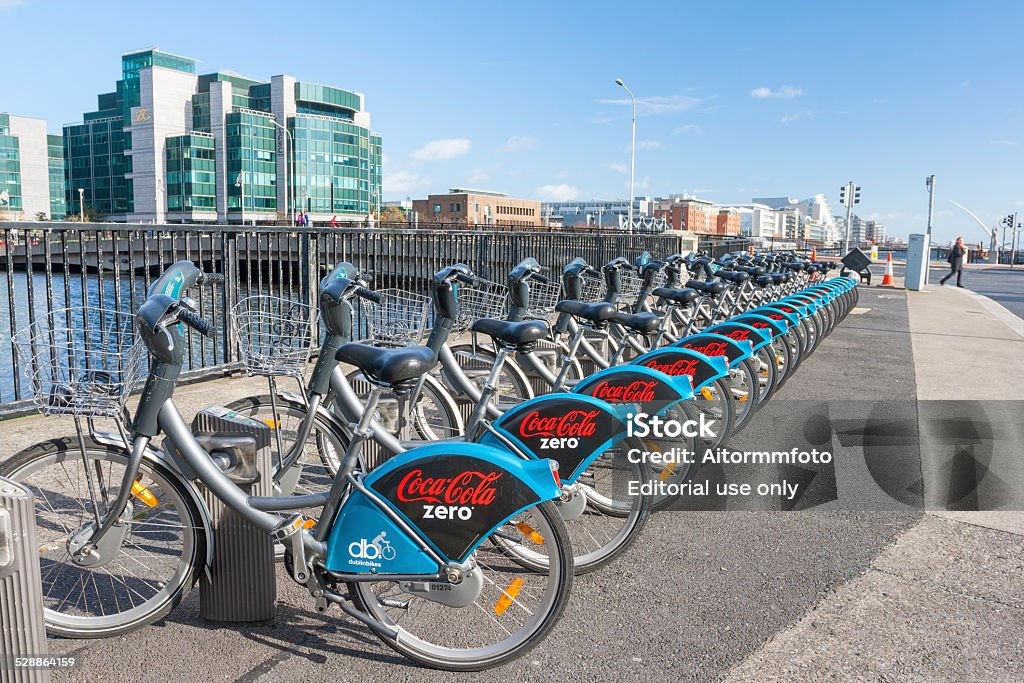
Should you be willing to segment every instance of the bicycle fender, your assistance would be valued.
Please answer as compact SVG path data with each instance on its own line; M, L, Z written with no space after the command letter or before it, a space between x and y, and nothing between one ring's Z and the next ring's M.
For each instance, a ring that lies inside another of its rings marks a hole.
M765 306L750 310L746 315L755 314L769 319L785 327L787 331L800 324L800 317L794 312L785 312L779 309Z
M769 332L741 322L734 318L705 329L705 333L712 333L728 337L736 341L746 341L750 343L754 354L770 342L773 335Z
M641 365L627 365L608 368L586 378L575 386L573 393L583 394L613 404L627 404L652 415L658 415L677 403L692 398L694 394L691 378L687 375L672 376Z
M780 315L780 319L773 319L765 315L759 314L743 314L732 319L733 322L742 323L750 326L770 335L773 339L785 334L789 327L788 320Z
M587 395L572 393L557 393L542 396L524 402L501 416L493 425L496 430L535 458L550 458L558 462L560 478L566 483L572 483L606 450L627 436L627 412L631 412L631 406L615 406ZM500 446L500 439L488 431L481 439L481 443Z
M729 361L723 356L710 357L694 350L681 347L671 346L652 351L632 361L631 365L640 365L673 376L689 375L695 391L699 391L716 380L728 376Z
M685 337L674 344L673 347L688 348L712 357L723 356L728 359L730 367L753 356L753 346L750 341L736 341L720 334L701 333Z
M446 561L462 562L501 525L524 509L560 495L548 460L525 460L499 449L484 445L452 442L430 444L412 449L390 459L361 479L364 487L414 529L430 547ZM343 573L436 575L442 567L363 491L354 488L334 522L328 539L326 566L331 571Z
M765 305L763 308L777 310L797 317L798 322L812 314L809 307L802 303L791 301L784 300Z

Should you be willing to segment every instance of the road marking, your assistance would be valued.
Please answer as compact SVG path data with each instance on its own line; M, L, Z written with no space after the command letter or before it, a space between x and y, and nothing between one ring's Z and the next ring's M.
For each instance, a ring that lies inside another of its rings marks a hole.
M856 307L850 311L850 314L857 315L864 314L871 311L871 308L861 307Z

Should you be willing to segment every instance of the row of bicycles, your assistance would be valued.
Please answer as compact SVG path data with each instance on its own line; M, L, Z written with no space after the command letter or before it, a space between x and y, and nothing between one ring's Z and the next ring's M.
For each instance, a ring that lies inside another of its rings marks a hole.
M635 542L651 512L677 504L672 487L691 478L695 463L636 457L640 453L717 448L744 427L858 302L852 278L827 276L835 264L804 262L791 253L733 254L716 260L700 253L656 259L645 253L633 261L619 257L597 268L577 258L555 276L527 257L500 284L480 277L462 263L436 272L426 294L371 287L375 275L341 262L319 283L317 307L266 294L240 300L230 315L231 332L250 375L266 376L268 392L214 409L218 419L232 422L230 434L210 434L184 420L172 398L185 361L188 332L211 333L188 290L222 282L189 262L175 263L156 280L135 315L86 308L52 315L18 334L15 341L41 410L74 417L75 435L33 446L0 463L0 475L25 484L36 496L46 622L51 633L69 637L111 637L159 620L181 601L213 559L209 496L276 540L290 578L307 589L318 612L336 606L402 654L424 665L453 671L494 667L523 654L549 634L566 606L575 575L608 566ZM246 454L246 432L268 435L272 472L254 473ZM241 485L261 476L272 477L271 495L254 495ZM663 427L635 436L644 418ZM134 411L126 401L144 376Z

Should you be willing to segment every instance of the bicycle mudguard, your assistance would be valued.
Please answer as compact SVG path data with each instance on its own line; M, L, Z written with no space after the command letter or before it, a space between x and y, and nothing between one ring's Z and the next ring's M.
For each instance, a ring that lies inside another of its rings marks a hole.
M734 319L731 319L707 328L703 332L725 336L736 341L748 341L752 346L752 351L755 353L771 342L772 337L771 333Z
M658 415L677 403L692 398L694 394L691 378L687 375L671 376L644 366L632 365L610 367L582 380L573 388L573 393L586 395L613 404L627 404L651 415Z
M785 306L785 308L790 308L790 310L783 310L780 308L773 308L770 303L754 308L743 314L748 315L755 313L767 317L780 324L785 325L787 330L791 330L800 324L800 315L795 309L790 306Z
M731 322L743 323L770 335L773 339L786 333L790 327L789 320L784 315L780 314L778 319L774 319L766 315L751 313L747 313L732 318Z
M536 458L553 458L559 465L559 473L563 482L571 484L606 450L627 436L627 413L632 411L630 406L615 406L590 396L572 393L555 393L528 400L508 411L495 421L493 426L497 431ZM480 443L502 447L501 439L487 431L481 438Z
M812 313L807 305L799 302L792 301L780 300L780 301L767 304L763 308L777 310L797 317L798 321L810 316Z
M515 514L540 502L557 498L560 493L548 460L525 460L500 449L478 444L452 442L424 445L395 456L363 478L362 484L416 530L431 547L447 561L463 562L479 544ZM436 575L442 568L364 492L354 488L339 513L328 538L327 569L339 573Z
M629 365L637 365L649 368L671 376L689 375L696 393L716 380L728 376L729 363L727 359L721 356L711 357L687 348L671 346L652 351L632 361Z
M797 293L789 296L779 301L779 303L786 303L803 306L807 312L806 315L813 315L818 309L820 305L817 301L810 297Z
M728 359L730 367L753 356L753 345L748 341L736 341L724 335L705 332L685 337L674 343L671 347L687 348L698 352L710 357L724 356Z

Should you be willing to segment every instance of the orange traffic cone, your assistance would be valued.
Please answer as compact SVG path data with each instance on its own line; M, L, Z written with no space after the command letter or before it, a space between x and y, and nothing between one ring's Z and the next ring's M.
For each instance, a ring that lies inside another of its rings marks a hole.
M816 261L816 247L814 248L812 248L811 261Z
M886 269L881 282L879 286L885 286L894 287L894 279L892 258L891 251L888 254Z
M753 246L750 246L749 249L749 255L753 256L755 252L755 251Z

